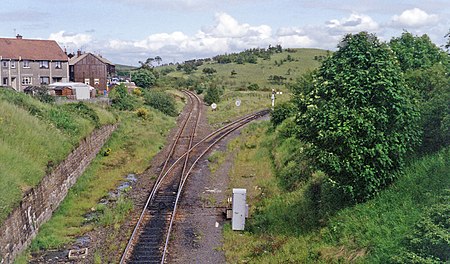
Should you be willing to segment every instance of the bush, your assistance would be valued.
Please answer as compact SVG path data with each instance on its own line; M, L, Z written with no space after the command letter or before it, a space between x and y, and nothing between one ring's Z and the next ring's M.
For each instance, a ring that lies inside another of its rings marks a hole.
M155 84L157 79L155 75L152 70L148 69L138 69L140 70L133 71L131 74L133 82L138 86L144 88L149 88Z
M260 89L259 85L255 83L249 85L248 84L247 89L251 91L256 91Z
M77 135L79 131L77 124L72 116L66 111L62 111L59 109L51 108L48 114L48 116L50 121L59 129L63 130L69 134L70 135Z
M129 94L127 88L124 84L121 84L117 86L110 92L109 97L111 100L112 106L120 110L134 110L137 104L136 100L133 96Z
M133 89L133 95L140 96L142 95L142 90L139 88L135 88L137 89Z
M312 174L312 169L310 165L311 161L306 155L306 150L309 146L294 137L285 138L285 136L278 131L278 137L277 141L282 143L274 147L273 156L274 154L274 163L276 171L276 175L279 180L280 184L285 190L292 191L308 180ZM283 125L293 123L291 122L286 122L279 128L283 129Z
M141 107L136 110L136 114L137 116L146 120L147 120L151 119L151 115L149 110L143 107Z
M100 120L96 112L91 108L84 103L83 102L80 102L76 103L72 103L63 105L62 108L66 109L70 112L74 112L81 116L85 117L91 121L95 126L96 128L100 127Z
M40 101L46 103L51 103L55 102L55 97L50 95L47 86L41 85L42 86L38 86L34 87L35 91L35 92L34 96Z
M289 102L284 102L276 105L274 109L271 113L271 121L274 127L278 126L279 125L286 119L292 116L294 116L297 111L296 105L291 101L287 101Z
M450 145L450 106L448 102L450 101L450 75L447 74L448 70L441 64L437 64L427 69L421 69L410 71L406 74L406 80L409 86L417 92L421 115L421 124L423 132L422 143L419 148L419 152L423 154L435 152L445 147Z
M412 234L407 237L404 242L406 250L402 255L393 259L396 263L448 263L450 260L450 208L450 197L449 195L444 203L436 205L429 209L426 214L415 226Z
M220 102L220 97L223 93L223 91L215 86L210 86L206 91L206 93L204 97L204 100L206 104L211 105L212 103L216 103Z
M373 196L395 179L395 171L400 170L404 164L407 154L411 153L420 138L420 130L418 126L419 113L412 100L412 96L406 85L398 63L387 45L379 42L374 35L364 32L354 35L348 34L339 45L339 50L326 60L315 76L314 87L311 92L305 95L300 94L296 95L300 115L296 117L300 139L313 144L308 154L312 159L316 160L316 167L327 174L334 182L348 191L356 201L363 201Z
M175 102L174 98L170 95L166 93L157 91L147 91L144 97L145 104L146 104L153 108L162 112L167 115L172 116L176 116L177 114Z

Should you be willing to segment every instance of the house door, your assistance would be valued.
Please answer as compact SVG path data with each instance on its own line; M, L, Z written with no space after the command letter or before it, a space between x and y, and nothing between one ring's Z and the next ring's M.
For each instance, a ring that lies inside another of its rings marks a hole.
M13 77L11 77L11 87L18 91L20 91L20 87L19 87L17 82L17 78Z

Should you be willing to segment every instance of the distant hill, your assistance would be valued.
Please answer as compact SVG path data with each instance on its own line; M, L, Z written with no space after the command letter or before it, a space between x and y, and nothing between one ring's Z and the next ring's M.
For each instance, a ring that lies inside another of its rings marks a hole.
M299 76L320 66L322 60L327 57L330 53L329 51L320 49L302 49L284 49L280 52L273 53L269 58L264 58L258 57L254 63L243 62L218 63L214 58L228 55L221 55L217 56L212 59L201 60L197 69L188 75L182 70L178 70L168 73L168 76L177 77L201 76L206 74L202 71L206 68L213 68L216 72L213 74L221 79L223 84L229 88L240 90L245 90L250 84L257 84L261 90L269 90L273 88L280 89L285 83L295 81ZM161 67L161 69L170 68L175 70L177 66L171 66Z
M116 74L119 76L124 76L128 77L130 75L130 71L137 69L138 67L126 65L119 64L115 64Z

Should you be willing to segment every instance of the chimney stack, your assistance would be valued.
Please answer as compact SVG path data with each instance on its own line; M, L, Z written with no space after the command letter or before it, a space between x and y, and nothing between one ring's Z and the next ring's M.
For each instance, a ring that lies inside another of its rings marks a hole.
M22 39L22 35L18 34L16 36L17 39Z
M77 52L77 57L80 57L81 55L82 54L80 49L78 49Z

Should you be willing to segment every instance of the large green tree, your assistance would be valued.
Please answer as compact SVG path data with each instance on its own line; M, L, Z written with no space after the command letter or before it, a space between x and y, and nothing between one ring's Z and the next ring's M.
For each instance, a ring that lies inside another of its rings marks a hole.
M140 69L132 72L131 77L132 77L132 81L138 86L142 88L149 88L155 84L157 79L155 75L152 70L143 68Z
M392 49L395 53L403 71L428 68L432 66L437 63L442 62L445 58L445 53L431 41L429 37L425 34L421 36L415 36L408 32L404 32L400 37L392 39L389 44Z
M416 92L421 114L421 123L423 132L422 143L419 149L420 153L428 153L433 152L450 145L450 58L449 54L442 50L429 39L427 35L415 36L405 31L399 38L393 38L389 44L399 60L404 71L407 85Z
M399 65L388 45L379 41L376 36L365 32L354 35L350 34L344 37L336 52L325 61L313 78L311 91L306 94L296 95L299 112L296 117L299 137L310 144L309 154L315 161L317 168L325 172L336 185L344 189L357 201L363 201L373 196L381 189L395 179L395 171L402 167L405 157L419 139L419 132L417 121L419 116L407 88Z

